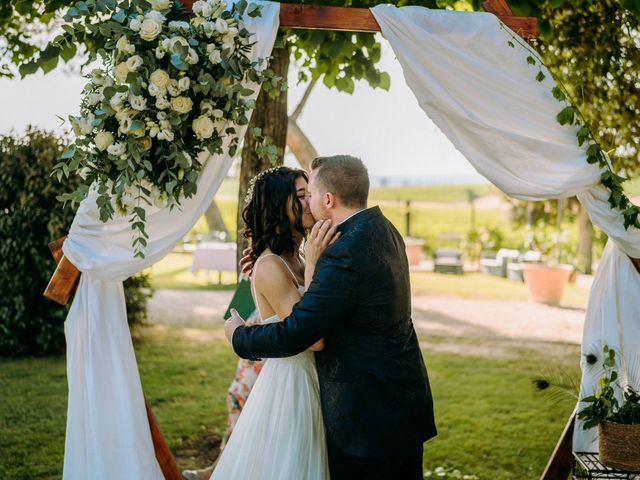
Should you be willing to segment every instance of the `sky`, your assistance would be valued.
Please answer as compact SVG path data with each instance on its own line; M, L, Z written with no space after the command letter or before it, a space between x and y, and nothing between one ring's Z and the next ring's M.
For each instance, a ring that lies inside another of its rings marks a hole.
M355 92L351 95L327 89L321 82L316 85L298 121L300 126L313 143L320 155L349 154L361 157L373 176L388 176L419 177L426 183L442 183L483 180L469 163L429 119L421 109L412 93L405 83L400 65L395 58L390 45L378 35L383 52L379 68L390 73L392 86L389 91L373 89L365 82L356 82ZM79 75L57 69L46 76L40 73L23 79L0 79L0 134L21 133L31 124L61 133L69 127L57 117L65 118L78 112L81 90L87 81ZM297 106L306 86L298 84L295 69L291 68L288 97L290 112Z

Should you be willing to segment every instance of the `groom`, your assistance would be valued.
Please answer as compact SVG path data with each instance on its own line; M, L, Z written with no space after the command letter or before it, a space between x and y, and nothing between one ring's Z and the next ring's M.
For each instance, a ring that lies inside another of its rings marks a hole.
M325 250L318 261L312 283L289 317L278 323L247 327L236 313L225 323L225 332L238 356L248 359L292 356L305 350L323 337L326 347L316 355L323 415L326 428L331 480L386 479L422 479L423 442L436 435L431 394L426 370L412 322L408 264L402 237L377 207L366 208L369 186L367 170L360 160L351 156L318 157L313 161L308 187L311 212L316 219L330 219L341 233L341 238Z

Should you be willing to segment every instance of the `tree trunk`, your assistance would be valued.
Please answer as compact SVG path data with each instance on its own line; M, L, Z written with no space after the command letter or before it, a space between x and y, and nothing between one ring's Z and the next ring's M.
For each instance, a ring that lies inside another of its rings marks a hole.
M226 240L230 237L229 232L225 224L220 211L214 199L209 206L205 212L204 215L210 232L224 232Z
M287 137L287 145L298 161L303 169L308 171L314 158L318 157L318 153L306 135L298 125L295 119L289 118L288 122Z
M584 274L592 274L592 268L593 226L587 213L583 206L580 205L577 219L579 228L578 249L578 265L583 268Z
M242 150L239 185L237 219L238 232L237 247L237 260L241 258L243 249L247 246L247 242L242 233L244 226L242 218L242 212L245 206L244 200L250 180L261 171L272 166L269 161L258 158L255 152L256 142L250 132L253 128L258 127L262 129L262 134L271 137L273 144L277 147L278 155L277 165L283 165L288 125L287 102L287 93L283 92L276 98L272 99L265 92L261 90L246 133ZM289 49L286 43L284 48L273 49L273 56L270 65L276 75L281 76L286 82L289 63Z

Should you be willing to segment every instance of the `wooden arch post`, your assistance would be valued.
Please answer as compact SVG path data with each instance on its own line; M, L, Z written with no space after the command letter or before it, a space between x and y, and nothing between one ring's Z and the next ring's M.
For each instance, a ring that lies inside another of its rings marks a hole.
M358 32L380 32L380 27L369 9L361 8L291 4L280 4L280 26L290 28L340 30ZM66 304L76 289L81 272L63 255L62 245L66 237L50 242L49 247L57 264L56 268L44 292L44 296L62 305ZM506 25L526 40L538 37L537 18L514 16L505 0L488 0L483 3L485 10L496 15ZM145 398L145 404L156 457L166 480L182 480L181 473L159 428L149 404ZM195 0L180 0L190 12Z

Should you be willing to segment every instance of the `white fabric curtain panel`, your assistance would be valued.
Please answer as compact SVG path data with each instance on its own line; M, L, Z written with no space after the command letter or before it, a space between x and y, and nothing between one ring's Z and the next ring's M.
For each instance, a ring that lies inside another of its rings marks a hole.
M618 350L624 359L621 373L625 374L626 365L638 364L640 348L640 277L627 256L640 257L640 230L633 228L625 231L621 213L611 210L607 202L608 191L599 184L600 168L586 162L586 146L578 146L575 126L560 126L555 117L564 106L554 98L551 92L555 84L547 69L527 62L527 57L536 52L514 40L513 33L490 13L432 10L421 7L398 7L381 4L371 9L402 67L406 81L424 111L478 171L509 196L526 200L537 200L578 196L593 221L610 236L590 294L582 348L583 354L595 352L600 360L604 342ZM598 451L594 431L584 432L579 421L575 428L574 447L576 451ZM582 396L591 395L602 372L585 364L583 355ZM546 77L540 82L535 78L540 68Z
M101 223L94 196L87 197L80 206L63 247L64 254L83 273L65 324L69 394L63 478L71 480L81 479L104 480L122 479L159 480L163 478L154 453L135 356L128 327L122 281L148 267L165 256L188 231L207 208L229 169L232 159L226 155L202 156L207 162L199 178L197 195L182 202L180 209L149 209L147 213L147 231L150 236L145 259L134 258L129 221L125 218L115 218L107 223ZM253 59L270 57L279 25L279 3L260 2L263 6L261 18L245 18L246 27L254 33L255 44L251 54ZM259 91L258 85L246 85L255 90L254 99ZM242 138L247 127L237 127Z

